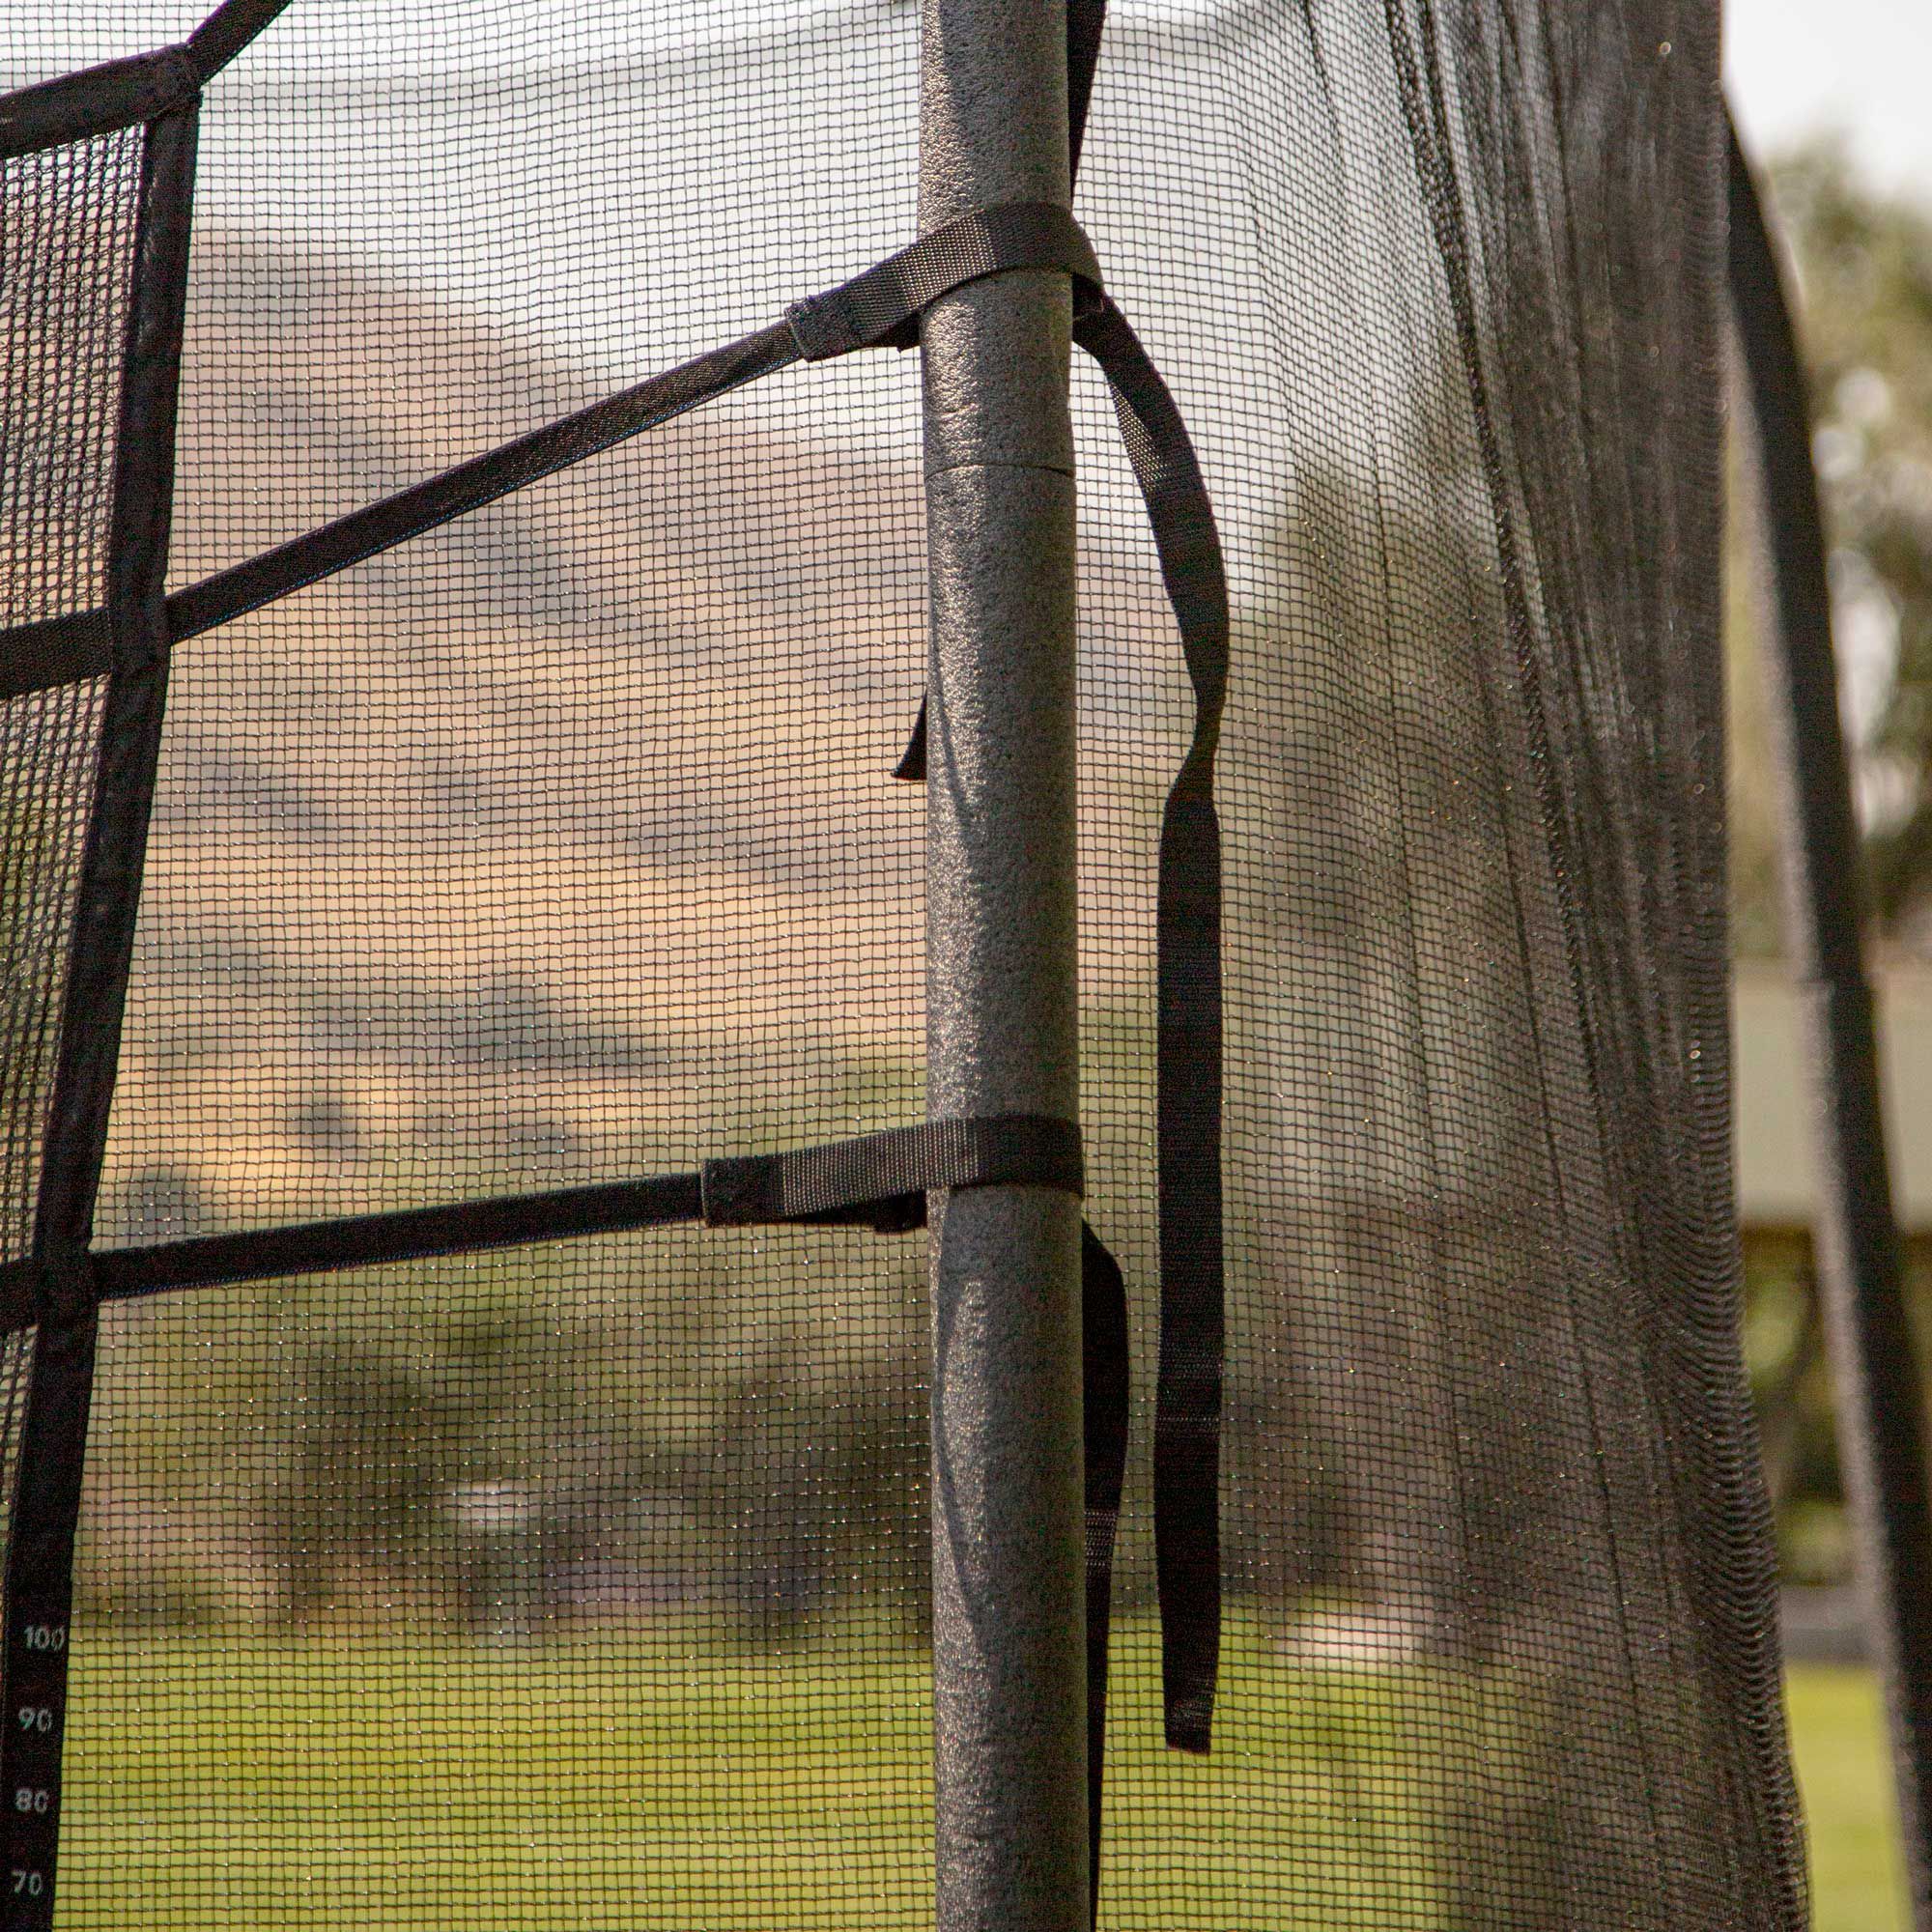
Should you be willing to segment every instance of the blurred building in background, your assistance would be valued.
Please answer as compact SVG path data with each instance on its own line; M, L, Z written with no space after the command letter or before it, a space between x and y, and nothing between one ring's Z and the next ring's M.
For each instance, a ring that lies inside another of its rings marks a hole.
M1812 1289L1811 1221L1816 1208L1815 1155L1797 990L1775 961L1742 961L1734 981L1738 1190L1748 1291L1747 1339L1786 1577L1796 1587L1786 1614L1788 1645L1799 1655L1847 1657L1859 1654L1860 1642L1819 1310ZM1905 1240L1921 1365L1932 1359L1932 962L1895 961L1875 971L1894 1196Z

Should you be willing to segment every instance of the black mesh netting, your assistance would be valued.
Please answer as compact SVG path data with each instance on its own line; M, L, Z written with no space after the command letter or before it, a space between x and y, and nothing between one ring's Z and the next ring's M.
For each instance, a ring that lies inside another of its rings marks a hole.
M1718 637L1723 153L1712 9L1662 0L1268 5L1118 0L1107 24L1076 210L1191 428L1222 527L1235 622L1218 790L1225 842L1227 1386L1221 1492L1225 1635L1212 1754L1163 1749L1149 1471L1155 1340L1154 847L1194 709L1146 520L1096 373L1080 368L1083 1093L1088 1214L1127 1275L1136 1400L1114 1609L1102 1924L1145 1928L1797 1928L1805 1915L1776 1684L1766 1534L1735 1342ZM88 1429L64 1706L9 1695L7 1723L65 1725L62 1776L20 1776L60 1813L59 1920L67 1926L817 1927L931 1922L923 1237L849 1229L675 1227L108 1303L92 1378L16 1321L0 1366L7 1495L77 1408ZM921 1119L923 791L891 777L921 701L925 608L917 357L879 354L787 370L187 642L174 651L94 1234L98 1250L627 1179ZM299 0L209 86L201 111L168 587L180 588L753 328L917 232L917 10L738 0L467 0L385 8ZM153 603L109 582L110 521L146 135L139 125L0 162L0 674L105 607L121 681ZM53 1118L72 942L105 682L76 677L0 701L0 1261L28 1255L44 1153L86 1194L86 1122ZM14 6L7 85L183 40L192 3Z

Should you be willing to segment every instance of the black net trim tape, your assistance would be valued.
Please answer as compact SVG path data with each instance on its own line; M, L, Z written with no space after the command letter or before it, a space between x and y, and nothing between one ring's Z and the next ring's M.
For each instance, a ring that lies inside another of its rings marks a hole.
M74 1548L93 1386L98 1325L86 1264L114 1089L168 679L163 587L167 559L198 115L195 93L149 124L142 147L134 258L124 342L105 577L113 668L101 705L99 755L81 867L35 1212L33 1249L42 1284L7 1541L0 1780L6 1849L0 1906L3 1932L46 1932L54 1918Z
M104 64L0 95L0 160L93 138L155 120L194 100L204 85L284 10L290 0L228 0L181 44Z

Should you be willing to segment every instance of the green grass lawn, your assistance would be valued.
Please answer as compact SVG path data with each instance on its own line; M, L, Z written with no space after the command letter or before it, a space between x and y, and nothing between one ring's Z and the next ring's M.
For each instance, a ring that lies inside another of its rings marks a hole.
M1794 1668L1787 1683L1792 1734L1810 1843L1816 1932L1907 1932L1903 1876L1884 1744L1881 1702L1873 1673L1860 1668L1813 1665Z
M217 1925L394 1932L664 1928L715 1932L916 1925L926 1919L931 1852L924 1799L929 1711L922 1654L897 1648L720 1656L665 1630L558 1645L506 1646L95 1638L76 1645L61 1895L64 1925L201 1932ZM1226 1700L1208 1761L1161 1751L1150 1635L1129 1627L1114 1717L1110 1889L1130 1925L1167 1932L1362 1932L1471 1922L1443 1905L1442 1874L1471 1854L1432 1832L1426 1770L1400 1743L1447 1717L1446 1698L1497 1722L1493 1690L1449 1689L1417 1670L1293 1671L1274 1662L1267 1698ZM1791 1706L1815 1850L1820 1932L1903 1932L1873 1690L1864 1673L1809 1668L1794 1674ZM1290 1816L1303 1828L1292 1910L1263 1867L1285 1847L1242 1823ZM1311 1885L1307 1835L1331 1841Z

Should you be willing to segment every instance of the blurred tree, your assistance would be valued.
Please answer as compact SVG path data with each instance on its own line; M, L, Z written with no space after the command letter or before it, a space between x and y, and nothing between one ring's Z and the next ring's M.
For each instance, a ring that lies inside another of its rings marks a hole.
M1811 375L1815 451L1825 501L1841 672L1876 925L1893 945L1932 952L1932 213L1859 180L1841 145L1826 142L1799 151L1771 169L1772 213L1796 269L1802 336ZM1741 773L1739 937L1747 949L1762 950L1768 941L1769 853L1750 776Z

